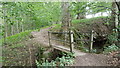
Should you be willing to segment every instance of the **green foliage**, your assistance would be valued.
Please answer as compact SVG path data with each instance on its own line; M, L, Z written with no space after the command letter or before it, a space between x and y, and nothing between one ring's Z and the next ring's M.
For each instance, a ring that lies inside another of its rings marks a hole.
M3 39L0 39L0 45L1 47L3 43Z
M97 53L97 49L93 49L91 52L93 53Z
M37 68L40 68L40 66L46 66L46 67L47 68L47 66L52 66L56 66L56 62L54 61L48 62L47 60L41 64L36 60L36 62Z
M23 44L15 44L11 46L9 47L11 48L18 48L24 46Z
M31 30L27 30L27 31L16 34L5 38L5 42L4 39L1 39L2 43L4 43L4 42L9 45L14 44L15 44L22 41L27 40L29 39Z
M56 24L52 25L55 26L49 30L53 31L57 31L61 29L61 24Z
M94 20L103 18L103 19L107 17L104 16L100 16L102 17L97 17L88 19L84 19L76 20L72 20L72 23L84 23L94 21Z
M77 17L80 13L82 16L85 16L86 11L87 12L86 8L87 4L87 2L72 2L70 8L71 12L70 10L71 14L71 16L74 18L77 14Z
M70 11L73 18L76 18L76 15L77 17L80 13L80 17L82 15L83 16L92 14L101 13L101 14L105 12L108 13L110 13L111 9L112 3L108 2L72 2L70 8L71 11Z
M70 58L74 58L74 53L69 52L69 53L62 52L60 53L64 56L66 56Z
M2 56L0 56L0 64L1 64L3 60L2 61Z
M84 47L81 49L81 51L86 52L88 53L89 51L90 50Z
M67 66L71 64L73 64L73 59L72 58L63 56L62 58L57 57L54 62L53 60L50 62L47 61L49 60L44 60L46 61L41 64L36 60L36 64L38 68L41 66Z
M87 8L88 6L89 8L87 12L89 14L93 14L101 12L104 12L111 11L111 9L112 3L108 2L90 2L87 4Z
M33 30L25 30L27 31L21 32L19 33L5 38L0 39L0 45L4 44L4 43L9 45L16 44L23 41L28 40L30 39L31 33L33 31L40 31L38 30L43 29L51 26L47 26L45 27Z
M43 62L41 63L36 60L36 64L38 68L40 68L40 66L68 66L72 64L73 64L74 60L73 59L74 54L72 53L68 53L67 55L65 52L61 58L59 57L58 57L54 60L53 60L50 62L48 62L48 60L43 59Z
M73 24L78 23L86 23L90 24L90 22L92 22L96 20L97 19L104 19L108 17L102 16L101 17L97 17L88 19L84 19L76 20L72 20L72 21Z
M35 55L36 55L38 59L37 59L40 64L42 63L42 59L40 58L46 58L43 56L43 52L46 50L42 47L40 47L39 46L38 51Z
M8 36L15 35L13 34L19 33L23 31L28 30L39 29L39 28L54 24L54 22L59 22L60 20L60 3L55 2L57 3L46 2L48 3L44 2L36 2L32 3L28 2L5 2L4 1L3 6L2 8L5 9L1 12L5 14L2 15L2 18L6 21L4 22L5 26L4 24L5 29L4 29L6 33L4 33Z
M107 39L108 37L108 43L112 46L105 47L104 53L106 53L119 50L119 45L115 44L120 42L117 41L119 41L118 37L118 33L116 31L118 30L114 29L113 28L113 33L109 35L108 35Z
M112 34L108 35L108 43L112 44L117 42L118 40L118 35L115 30L113 30L114 32Z
M114 44L113 44L110 46L104 47L104 52L102 53L107 53L119 50L118 46L117 46Z
M71 3L73 4L73 9L74 13L85 13L86 12L86 8L85 7L87 6L87 2L75 2Z

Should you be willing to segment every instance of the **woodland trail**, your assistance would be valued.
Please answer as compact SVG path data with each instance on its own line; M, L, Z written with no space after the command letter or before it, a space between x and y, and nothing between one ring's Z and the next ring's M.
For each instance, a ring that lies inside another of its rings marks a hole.
M113 59L112 58L108 56L102 55L104 54L99 54L85 53L81 52L77 50L73 50L76 52L74 53L78 55L75 57L75 63L71 66L110 66L110 64L108 64L109 61ZM49 29L53 28L51 27L46 28L42 29L38 32L32 32L32 34L34 38L33 37L32 42L35 42L41 44L45 46L49 46L48 33ZM59 44L55 41L52 41L50 42L56 46L57 44L59 47L63 47L63 48L65 47L60 44L58 45Z

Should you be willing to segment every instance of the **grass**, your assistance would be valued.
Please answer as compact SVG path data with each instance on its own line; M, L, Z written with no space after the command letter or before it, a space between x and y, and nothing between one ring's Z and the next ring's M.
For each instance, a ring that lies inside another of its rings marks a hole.
M52 31L57 31L61 29L61 24L55 24L52 26L56 26L49 30Z
M79 23L89 23L94 21L98 19L105 19L107 17L104 16L100 16L102 17L98 17L87 19L82 19L78 20L80 19L76 20L72 20L73 25L74 24Z
M31 30L27 30L27 31L16 34L5 38L5 42L4 39L1 39L0 42L4 43L4 42L9 45L16 44L22 41L27 40L29 39Z

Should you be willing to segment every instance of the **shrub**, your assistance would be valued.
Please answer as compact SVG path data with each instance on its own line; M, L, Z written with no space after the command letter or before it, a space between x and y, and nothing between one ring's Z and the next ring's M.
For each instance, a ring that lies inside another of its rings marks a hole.
M52 60L51 62L47 62L49 61L44 59L42 63L41 63L36 60L36 64L38 68L40 68L40 66L67 66L73 64L74 61L73 58L74 55L69 53L70 54L66 54L68 55L64 54L65 55L67 56L64 56L60 57L62 58L58 57L54 60Z
M108 41L110 44L115 43L118 41L118 34L114 32L115 33L113 33L109 35L108 36Z
M119 46L118 48L115 44L110 45L112 46L104 47L104 49L103 53L109 53L110 52L119 50Z

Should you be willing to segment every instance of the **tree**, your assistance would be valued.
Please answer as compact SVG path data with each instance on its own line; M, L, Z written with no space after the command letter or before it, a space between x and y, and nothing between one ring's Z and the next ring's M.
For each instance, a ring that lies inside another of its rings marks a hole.
M115 1L116 6L117 10L116 9L117 13L117 17L116 15L117 18L116 18L118 22L117 26L118 32L118 44L120 40L120 2Z
M6 37L9 36L13 35L17 33L24 32L22 31L29 30L38 29L45 26L52 25L54 21L55 22L59 22L60 20L60 3L42 2L37 2L33 3L29 2L4 2L2 3L6 5L3 5L3 9L5 9L7 10L3 13L5 14L7 14L3 16L5 21L4 25L5 24L4 28L5 26L5 33Z
M65 30L63 31L68 31L68 29L70 25L70 19L69 6L70 4L67 2L63 2L62 5L62 27L61 25L62 29L62 31Z
M70 23L70 14L69 9L70 3L68 2L62 2L62 24L60 32L68 32L69 31ZM64 38L65 36L65 41L67 41L67 36L69 35L65 34ZM63 44L66 45L66 42Z
M86 14L86 10L87 2L74 2L72 3L73 5L73 12L77 15L76 19L84 19Z

